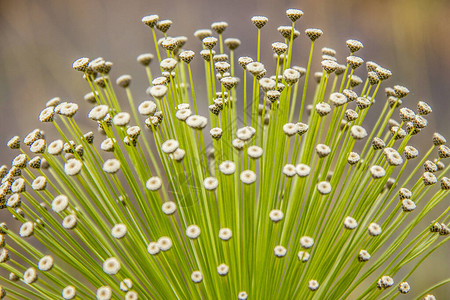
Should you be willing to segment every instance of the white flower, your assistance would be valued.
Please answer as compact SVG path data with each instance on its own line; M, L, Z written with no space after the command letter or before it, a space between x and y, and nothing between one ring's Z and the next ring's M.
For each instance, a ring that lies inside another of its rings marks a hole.
M88 115L89 118L96 121L101 121L109 112L109 107L106 105L98 105L91 109L91 110Z
M274 248L274 252L275 256L279 257L283 257L285 256L287 252L286 248L280 245L279 245Z
M160 189L162 185L162 182L160 178L155 176L147 180L146 185L147 190L156 191Z
M277 209L273 209L269 214L269 218L274 222L278 222L282 220L284 215L282 211Z
M257 146L250 146L249 148L248 146L247 152L248 156L253 159L257 159L261 157L263 154L263 149L261 147Z
M72 229L76 226L78 221L77 217L73 214L69 215L68 215L63 219L62 226L66 229Z
M57 195L59 196L55 197L51 204L52 210L58 213L65 210L68 206L69 202L68 197L65 195Z
M132 280L128 278L126 278L121 281L119 286L122 291L126 292L131 289L132 289L133 285Z
M300 243L303 248L307 249L312 247L314 243L314 240L310 237L308 236L304 236L300 238Z
M310 173L311 168L307 165L303 164L298 164L296 167L296 171L298 176L301 177L305 177L309 175Z
M224 276L228 274L229 270L229 266L225 264L221 264L217 267L217 271L220 276Z
M206 190L210 190L211 191L215 190L218 186L219 182L218 182L217 178L213 177L206 177L203 183Z
M23 281L27 284L31 284L35 282L37 280L38 276L36 269L31 267L26 270L23 275Z
M29 221L22 224L19 231L19 235L22 237L28 237L32 235L33 235L34 231L34 223Z
M115 257L111 257L111 258L106 259L103 264L103 270L106 274L110 275L114 275L118 273L121 267L120 263Z
M169 139L162 144L161 149L164 153L169 154L174 152L178 149L179 145L178 141L171 139Z
M230 161L223 161L219 166L219 171L226 175L230 175L234 173L236 169L236 166L234 162Z
M155 103L152 101L148 101L150 100L142 102L138 107L138 110L140 114L146 116L153 115L156 111L157 107Z
M123 238L127 233L127 226L124 224L116 224L111 230L111 234L114 238L119 239Z
M158 243L154 242L150 242L147 248L148 253L152 255L155 255L159 253L160 251L160 249Z
M171 215L175 213L177 208L175 202L169 201L167 202L166 202L162 205L162 209L163 213L167 215Z
M159 249L162 251L168 251L172 246L172 240L168 237L164 237L166 236L159 238L157 242L158 244Z
M53 260L52 256L48 255L46 255L39 260L38 265L39 270L43 271L47 271L51 270L54 264L54 260Z
M121 164L120 163L117 159L109 159L105 161L103 165L103 170L107 173L113 174L117 172L120 168Z
M201 232L200 228L196 225L191 225L187 227L186 231L186 235L191 239L195 239L199 237L201 233Z
M96 294L97 300L110 300L112 297L112 291L110 287L108 286L103 286L99 288L98 287Z
M191 280L195 283L199 283L203 280L203 276L201 272L199 271L196 271L192 272L191 276Z
M63 299L67 300L71 300L75 298L77 294L76 292L76 288L70 285L67 285L62 291L62 295Z
M368 227L369 235L374 236L376 236L382 233L382 231L381 226L376 223L370 223Z
M220 229L219 234L219 238L222 240L227 241L232 238L232 233L231 229L227 228L224 228Z
M82 166L82 162L76 159L70 159L65 163L64 167L64 171L67 175L72 176L79 174L81 170Z
M351 230L355 229L358 225L357 221L353 218L349 216L345 218L344 223L344 227L347 229Z
M255 182L256 180L256 173L251 170L245 170L241 172L240 177L241 181L245 184L251 184Z

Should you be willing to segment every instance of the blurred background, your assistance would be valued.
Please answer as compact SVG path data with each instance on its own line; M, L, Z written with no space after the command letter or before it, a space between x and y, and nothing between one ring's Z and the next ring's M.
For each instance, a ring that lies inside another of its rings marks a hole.
M84 94L90 90L78 72L72 71L72 61L83 56L94 58L100 56L115 63L111 75L114 79L125 73L133 76L132 88L138 102L145 98L146 80L144 70L136 61L137 55L146 52L155 53L150 29L141 23L141 17L150 14L158 14L161 19L170 19L175 22L167 34L175 36L184 35L190 39L184 48L199 52L202 44L192 35L196 29L208 28L213 21L225 21L230 24L223 36L240 38L243 44L236 51L237 56L255 56L256 30L249 19L256 14L269 17L269 23L262 29L262 60L272 62L270 43L283 40L275 28L281 25L290 25L284 10L292 7L302 9L305 14L295 27L303 34L295 43L294 63L305 67L310 44L303 33L306 28L321 28L325 34L317 41L317 53L324 46L336 49L339 62L343 63L348 53L345 44L345 39L354 38L362 41L365 46L357 55L367 60L375 61L393 72L389 85L400 84L408 87L412 93L404 100L404 105L414 108L418 100L428 101L435 111L429 117L429 129L417 140L419 150L428 149L431 142L431 135L435 130L450 138L450 108L448 104L450 93L450 27L448 19L450 12L450 0L392 0L364 1L356 0L312 1L252 0L243 1L239 0L215 1L208 0L172 1L141 0L133 1L103 0L85 0L69 1L48 0L32 1L16 0L12 1L0 1L0 144L0 164L7 164L15 154L4 145L14 135L24 136L39 125L37 116L47 100L55 96L82 104ZM409 281L414 292L418 292L448 276L448 246L442 248L419 268ZM436 296L446 299L450 293L450 286L445 286L435 291ZM197 62L193 73L203 75L203 66ZM87 106L81 109L80 123L84 118ZM317 55L314 63L317 69L321 61ZM381 90L377 98L384 102L384 94ZM365 78L362 66L359 75ZM0 213L0 221L5 215Z

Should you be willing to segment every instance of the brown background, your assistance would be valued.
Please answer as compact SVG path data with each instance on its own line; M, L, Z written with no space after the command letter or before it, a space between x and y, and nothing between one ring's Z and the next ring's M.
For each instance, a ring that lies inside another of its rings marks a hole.
M10 137L17 134L23 136L38 125L37 116L45 101L54 96L80 103L88 88L78 73L72 70L71 64L74 59L83 56L94 57L101 56L114 62L113 78L125 73L132 74L136 97L144 97L146 85L143 70L136 62L136 55L145 52L154 52L150 31L141 21L142 16L155 13L175 21L168 34L186 36L190 39L185 47L198 52L200 44L191 34L198 28L208 28L212 21L227 21L230 25L225 33L225 37L239 37L243 43L236 54L255 56L256 31L250 21L253 15L266 15L270 22L263 30L263 60L269 61L271 55L270 42L282 41L275 27L290 24L284 14L285 9L292 7L301 8L305 13L297 27L303 34L304 28L319 27L326 33L318 42L318 48L325 46L334 47L338 52L338 57L342 63L346 57L345 39L356 38L364 42L365 48L358 54L367 60L373 60L391 69L394 74L389 84L401 84L410 88L411 93L405 100L407 106L413 107L419 100L427 100L433 107L435 112L428 118L430 125L426 134L416 140L420 149L428 148L432 131L438 131L450 138L450 109L448 104L450 69L450 28L448 18L450 14L450 1L389 0L373 1L350 0L328 1L300 1L255 1L232 0L224 1L193 0L187 1L102 1L86 0L68 1L46 0L36 1L11 0L0 2L0 142L4 145ZM409 281L415 293L448 276L448 256L443 255L448 247L439 250L432 260L428 260ZM302 39L303 46L294 60L298 65L304 65L307 52L306 40ZM2 145L0 151L0 162L8 164L14 153ZM450 295L449 286L437 290L435 295ZM202 75L201 63L194 72Z

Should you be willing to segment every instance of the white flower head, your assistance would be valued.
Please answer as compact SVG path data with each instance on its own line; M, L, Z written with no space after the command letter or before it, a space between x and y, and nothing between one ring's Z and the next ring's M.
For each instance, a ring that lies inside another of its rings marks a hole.
M97 300L110 300L112 297L112 289L108 286L103 286L99 288L98 287L96 294Z
M229 266L225 264L221 264L217 267L217 271L220 276L226 276L228 274L229 270Z
M302 236L300 239L300 244L302 248L308 249L312 247L314 243L314 239L308 236Z
M64 211L66 209L67 209L69 202L68 197L65 195L59 195L55 197L51 204L52 210L56 212L57 213Z
M275 209L269 213L269 218L274 222L278 222L282 220L284 216L283 212L281 210Z
M107 173L113 174L117 172L120 168L121 165L119 160L115 159L109 159L105 161L103 165L103 170Z
M158 244L159 249L162 251L168 251L172 246L172 240L168 237L164 236L160 238L159 238L157 242Z
M187 227L186 231L186 235L191 239L195 239L199 237L201 233L201 232L200 228L196 225L191 225Z
M72 176L78 175L80 172L82 168L82 162L76 159L70 159L65 163L64 167L64 171L67 175Z
M231 229L227 228L223 228L219 230L219 238L224 241L226 241L230 240L232 236L232 232Z
M285 256L287 252L286 248L280 245L277 245L274 249L274 253L276 257L280 257L280 258Z
M240 177L241 181L245 184L251 184L255 182L256 180L256 175L254 171L250 170L245 170L241 172Z
M179 145L178 141L177 141L173 139L169 139L162 144L161 149L164 153L169 154L173 153L174 152L178 149Z
M29 221L22 224L19 231L19 235L22 237L30 237L34 232L34 223Z
M168 201L162 205L162 209L163 213L167 215L171 215L175 213L177 208L177 207L175 203L176 202Z
M308 165L304 164L298 164L296 167L296 171L298 176L301 177L305 177L309 175L310 173L311 168Z
M123 238L127 233L127 227L125 224L119 223L121 224L115 224L113 228L111 230L111 234L114 238L119 239Z
M212 191L216 189L217 189L219 183L217 179L218 178L212 177L206 177L203 183L206 190Z
M147 190L156 191L160 189L162 185L162 180L158 177L154 176L147 180L146 185Z
M75 298L77 294L75 286L69 285L62 290L62 295L63 299L67 300L71 300Z
M155 255L159 253L160 251L160 250L159 246L157 242L150 242L147 248L148 253L152 255Z
M115 257L111 257L107 259L106 259L103 264L103 270L106 274L110 275L114 275L118 273L121 267L120 262Z
M192 272L191 276L191 280L195 283L199 283L203 280L203 276L201 272L199 271L196 271Z
M52 269L54 264L54 261L52 257L53 256L47 255L40 259L38 263L38 267L40 271L48 271Z

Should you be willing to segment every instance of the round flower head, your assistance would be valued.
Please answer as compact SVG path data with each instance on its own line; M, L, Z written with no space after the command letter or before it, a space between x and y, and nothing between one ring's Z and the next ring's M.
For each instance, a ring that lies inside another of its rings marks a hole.
M6 206L12 208L19 208L21 205L21 198L20 194L16 193L13 193L8 199L6 203ZM0 241L0 247L2 243Z
M276 223L282 220L284 216L283 212L281 210L275 209L269 213L269 217L272 221Z
M326 181L322 181L317 184L317 190L318 190L320 194L325 195L329 194L331 192L332 188L330 183Z
M24 168L25 168L28 160L27 161L27 156L24 154L19 154L13 159L12 164L13 167Z
M223 133L223 130L221 128L215 127L210 130L210 133L211 137L217 140L221 138Z
M30 151L34 153L43 153L45 149L46 145L45 140L43 139L36 139L38 140L34 141L30 147Z
M286 69L283 74L283 77L287 84L292 84L296 83L299 79L300 77L300 73L297 71L293 69Z
M441 180L441 189L444 190L450 190L450 178L446 177L443 177Z
M159 246L157 242L150 242L148 246L147 247L147 252L152 255L155 255L159 253L160 251L160 250Z
M330 95L330 101L334 106L338 107L344 105L348 101L346 96L342 93L334 93Z
M108 286L103 286L99 288L98 287L96 294L97 300L110 300L112 297L112 291L110 287Z
M228 55L226 54L217 54L213 56L214 63L215 62L227 62L228 60Z
M317 104L316 103L315 109L318 114L322 117L325 116L331 112L331 107L328 103L322 102Z
M192 115L192 111L189 109L181 109L176 112L176 118L181 121L185 121L186 119Z
M229 90L235 87L239 83L239 79L236 77L225 77L221 79L220 80L221 84L228 90ZM229 73L224 73L223 76L224 76Z
M0 263L4 263L8 261L10 259L8 251L6 248L0 248Z
M132 139L136 139L140 134L141 130L139 126L134 126L127 128L126 132L128 137L130 137Z
M151 87L149 92L151 96L158 100L161 100L166 94L168 89L167 88L165 85L158 85Z
M245 142L238 138L234 139L233 138L232 144L235 149L239 151L243 149L245 144Z
M405 294L409 293L410 289L410 285L406 282L401 282L398 287L398 289L401 294Z
M300 238L300 244L302 248L308 249L312 247L314 243L314 241L311 237L305 236L304 236Z
M274 252L275 256L280 258L285 256L287 252L286 248L280 245L279 245L274 248Z
M46 107L44 110L43 109L39 115L39 121L42 122L52 122L54 118L54 107L52 106L48 106L50 107Z
M113 121L114 125L119 126L127 126L130 121L130 114L129 114L125 112L120 112L114 116Z
M232 232L231 229L227 228L223 228L219 230L219 238L224 241L226 241L230 240L232 236Z
M413 200L408 199L404 199L403 201L402 199L402 208L404 212L409 212L413 211L416 207L416 205Z
M355 229L358 225L357 221L353 218L349 216L345 218L344 223L344 227L347 229L351 230Z
M288 177L292 177L296 175L296 167L294 165L290 164L286 164L283 168L283 174L287 176Z
M307 124L300 122L297 123L298 129L298 134L301 135L302 135L308 131L309 127Z
M67 285L62 291L62 295L63 299L68 300L76 299L75 298L77 294L76 289L76 288L70 285Z
M55 108L55 112L56 112L61 115L68 117L72 117L78 110L78 105L74 103L67 103L65 102L60 104Z
M82 166L82 162L76 159L70 159L65 163L64 167L64 171L67 175L72 176L78 175L80 173Z
M359 116L357 112L351 109L347 109L345 112L345 117L346 121L350 122L356 120Z
M162 185L162 180L158 177L154 176L147 180L146 185L147 190L156 191L160 189Z
M22 237L30 237L34 232L34 226L33 222L26 222L22 224L19 231L19 235Z
M203 276L201 272L199 271L193 271L191 275L191 279L194 283L198 283L202 282L203 278Z
M236 169L236 166L234 162L230 161L223 161L219 166L219 171L225 175L230 175L234 173ZM249 148L250 150L250 147Z
M172 51L176 49L178 45L178 43L177 39L168 37L162 40L161 45L163 48L169 51Z
M358 125L353 125L350 130L350 132L353 138L357 140L359 140L365 138L367 135L367 131L362 127Z
M39 270L42 271L48 271L52 269L54 264L54 261L52 257L53 256L47 255L45 256L39 260L38 265Z
M247 67L247 65L253 62L253 59L249 57L240 57L238 60L239 65L245 70Z
M286 12L286 16L293 22L297 21L299 19L303 16L303 11L302 11L298 9L287 9Z
M250 158L255 159L256 159L260 158L263 154L263 149L261 147L257 146L251 146L247 149L247 153Z
M217 178L213 177L208 177L204 180L203 184L206 190L208 190L212 191L216 189L217 189L219 183L218 182Z
M23 275L23 281L27 284L31 284L35 282L38 278L37 270L36 269L31 267L26 270Z
M192 115L186 119L186 124L190 127L196 129L203 129L207 124L207 118L197 115Z
M312 40L310 41L314 41L316 40L323 35L323 31L320 29L315 28L305 29L305 34Z
M103 262L103 270L106 274L110 275L114 275L118 273L121 267L120 262L114 257L110 257Z
M148 66L154 58L154 55L150 53L143 53L145 54L141 54L137 57L137 61L144 66Z
M372 176L374 179L378 179L384 177L386 173L386 171L380 166L375 165L370 168L370 172Z
M288 47L285 43L277 42L273 43L272 44L272 49L277 55L281 55L281 54L285 53Z
M364 262L368 261L371 257L371 256L368 251L364 250L360 250L360 251L358 255L358 259L360 262Z
M83 57L74 61L72 65L73 69L74 69L81 72L85 72L87 67L88 67L89 61L90 61L89 58Z
M305 177L309 175L310 173L311 168L308 165L304 164L298 164L296 167L296 171L298 176L301 177Z
M142 19L142 23L143 23L148 26L152 28L156 25L159 19L159 16L155 14L153 15L144 16Z
M297 124L293 123L287 123L283 125L283 130L286 135L290 137L291 136L292 136L299 132L298 131L299 129Z
M62 222L62 226L66 229L74 229L76 227L78 220L76 216L77 215L71 214L65 217Z
M321 63L323 70L329 74L333 73L338 67L338 64L333 60L323 60Z
M98 105L91 109L88 115L89 118L96 121L100 121L104 119L109 112L109 107L106 105Z
M263 16L255 16L251 18L252 23L259 29L260 29L266 25L268 21L268 18Z
M370 223L368 227L368 231L370 236L376 236L380 235L382 231L381 226L376 223Z
M217 42L217 39L213 37L209 36L211 37L205 37L202 41L203 44L207 49L212 50L215 46Z
M179 58L184 62L188 64L192 61L196 53L190 50L185 50L187 51L184 51L179 54Z
M173 22L170 20L164 20L160 21L157 21L156 26L157 29L164 33L166 33L169 29L171 26Z
M125 300L137 300L139 297L137 292L135 291L128 291L125 295Z
M241 41L239 39L235 38L226 38L224 42L227 47L232 51L239 47L241 43Z
M358 107L358 108L362 110L369 107L371 103L370 100L364 97L359 97L356 99L356 103Z
M47 179L43 176L39 176L35 178L31 184L31 187L34 189L32 190L40 191L45 189L47 184Z
M116 224L111 230L111 234L114 238L119 239L123 238L127 233L127 226L124 224Z
M347 59L347 64L353 69L355 69L362 65L362 63L365 61L361 58L356 56L348 56Z
M228 26L228 23L226 22L220 21L222 22L215 22L211 24L211 29L213 30L218 34L222 34Z
M331 148L329 146L322 144L318 144L316 147L316 152L320 158L322 158L328 156L331 151Z
M220 276L226 276L228 274L229 270L229 266L225 264L221 264L217 267L217 271Z
M127 292L131 289L132 289L133 285L133 283L131 279L127 278L126 278L121 281L119 286L122 291Z
M426 186L435 184L437 182L437 178L436 177L433 173L429 172L424 172L422 176L423 182Z
M186 236L191 239L195 239L199 237L201 233L201 232L200 228L196 225L191 225L187 227L186 232Z
M185 151L183 149L179 148L178 149L173 152L174 153L169 154L170 157L176 161L179 162L183 160L185 156Z
M251 184L255 182L257 177L256 176L255 172L254 172L251 170L245 170L241 172L240 177L241 181L245 184Z
M113 174L117 172L120 168L121 165L119 160L115 159L109 159L105 161L103 165L103 170L107 173Z
M386 145L384 141L381 139L377 137L375 137L372 141L372 146L374 150L377 150L384 149Z
M351 53L357 52L359 50L363 48L363 44L359 41L351 39L346 41L346 44L349 49Z
M161 251L168 251L172 246L172 240L168 237L164 237L166 236L159 238L157 242L158 246Z
M375 85L379 83L380 81L380 80L376 72L370 71L372 72L368 72L367 78L368 78L370 85Z
M165 71L170 72L175 69L176 65L177 65L177 61L175 59L171 58L167 58L163 60L162 60L160 64L160 67Z
M426 162L425 160L424 166L423 164L425 171L429 172L433 172L432 173L437 171L438 170L438 166L437 168L436 164L429 160L427 160Z
M161 149L164 153L169 154L174 152L178 149L179 145L178 141L171 139L169 139L162 144Z
M246 65L246 69L254 76L259 74L265 70L263 64L259 62L251 62L247 64Z
M48 153L52 155L58 155L62 152L64 144L65 143L61 140L56 140L54 141L48 145L47 150Z
M20 138L19 136L15 136L13 137L7 142L7 146L11 149L19 149L20 147Z
M52 210L56 212L57 213L64 211L66 209L67 209L69 202L68 197L65 195L59 195L55 197L51 204Z
M438 148L438 154L441 159L447 158L450 157L450 148L445 145L440 145Z
M266 92L271 91L269 90L274 90L276 83L275 81L269 78L263 78L259 80L259 84L263 91Z

